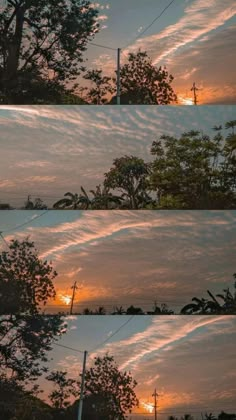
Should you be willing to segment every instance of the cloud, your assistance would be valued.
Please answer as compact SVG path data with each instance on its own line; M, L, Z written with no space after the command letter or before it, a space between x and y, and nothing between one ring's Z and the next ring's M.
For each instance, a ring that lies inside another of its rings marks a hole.
M156 58L154 59L154 63L158 63L170 55L172 55L184 47L222 25L235 15L236 11L235 3L231 0L227 5L223 4L220 0L210 0L206 8L205 0L194 0L191 4L186 6L184 15L174 24L167 27L159 33L139 39L124 52L134 51L138 48L156 53ZM158 50L156 50L156 44L158 41Z
M105 15L99 15L97 18L98 21L104 21L108 19L108 16L104 14Z

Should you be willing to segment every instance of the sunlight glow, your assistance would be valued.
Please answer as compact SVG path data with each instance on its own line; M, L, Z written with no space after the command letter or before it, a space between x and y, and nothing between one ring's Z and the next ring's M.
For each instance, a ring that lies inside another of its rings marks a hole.
M63 294L59 295L59 297L60 301L66 304L67 305L69 305L71 302L71 296L67 295L61 295Z
M154 408L153 405L154 404L149 403L141 402L141 404L148 413L153 413Z
M178 96L178 101L179 99L180 104L185 105L194 105L194 102L192 98L190 97L188 97Z

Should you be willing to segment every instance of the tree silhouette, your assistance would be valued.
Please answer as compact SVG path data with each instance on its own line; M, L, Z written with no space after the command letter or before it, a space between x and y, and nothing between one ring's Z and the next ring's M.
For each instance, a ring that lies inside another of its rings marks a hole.
M121 94L121 104L143 104L166 105L178 101L171 85L174 79L172 75L169 75L165 67L157 67L153 64L151 59L146 52L140 50L136 53L128 53L128 62L121 67L120 72ZM116 97L112 99L112 103L115 103Z
M226 122L225 127L226 129L230 129L231 127L232 131L232 134L234 134L234 129L236 126L236 120L233 120Z
M136 380L133 380L130 373L119 371L118 367L115 362L113 356L105 355L103 358L99 357L95 357L94 366L86 371L85 378L85 395L88 399L89 395L101 397L97 403L96 412L105 420L111 420L115 418L122 420L126 419L125 413L131 412L132 408L138 405L138 401L135 394L134 390L137 384Z
M115 87L112 81L112 77L102 76L102 70L95 69L97 70L90 70L83 76L85 80L89 81L93 84L91 88L87 87L80 88L79 92L83 94L85 93L84 99L91 104L99 105L108 103L108 94L113 94L115 91Z
M187 315L196 314L236 314L236 281L233 286L235 290L233 294L228 288L223 290L223 294L217 294L215 297L211 291L207 290L207 294L209 295L210 299L200 298L195 297L192 299L193 303L188 304L184 306L181 310L181 314L189 314ZM216 298L220 298L222 301L222 303L217 299ZM236 280L236 273L233 275Z
M34 202L31 200L31 196L29 194L25 203L24 209L29 210L45 210L47 209L47 205L39 198L36 198Z
M143 160L143 159L132 156L124 156L113 161L113 166L108 173L105 174L105 178L104 183L105 187L113 189L118 189L122 194L121 198L127 198L130 209L138 209L140 202L141 202L143 206L143 201L146 197L145 191L148 185L149 166Z
M68 192L63 195L67 198L64 198L56 202L53 206L54 209L71 209L75 210L80 208L82 203L84 204L86 201L84 197L82 197L76 193L74 194L70 192Z
M49 397L52 403L53 407L60 410L65 408L69 406L71 396L78 397L79 393L79 382L73 379L67 378L67 372L63 371L53 371L45 378L49 381L53 382L55 388L50 392Z
M71 0L67 1L47 0L7 0L0 13L0 90L3 95L3 102L13 103L24 95L28 96L28 101L32 100L31 90L37 85L48 84L49 89L59 90L61 86L66 87L68 82L72 83L82 70L82 56L88 43L98 30L99 25L96 20L98 13L88 0ZM38 88L36 102L45 98ZM46 88L43 93L45 96Z
M232 152L236 146L235 142L229 140L224 143L222 135L219 131L212 140L198 131L191 131L183 134L179 139L171 136L162 135L160 140L152 142L151 153L155 158L152 164L150 179L151 188L156 191L159 208L197 209L215 209L234 208L235 204L235 171L232 158Z
M28 314L37 314L42 306L50 299L55 298L55 291L53 283L54 278L57 276L57 272L53 269L52 265L40 259L34 244L27 238L21 242L17 240L12 240L7 251L3 251L0 255L0 314L14 315L23 313Z
M46 364L48 360L47 352L52 349L52 343L56 341L66 330L66 325L60 315L49 316L38 314L22 314L20 315L5 315L0 317L0 374L7 375L20 381L34 380L47 370Z

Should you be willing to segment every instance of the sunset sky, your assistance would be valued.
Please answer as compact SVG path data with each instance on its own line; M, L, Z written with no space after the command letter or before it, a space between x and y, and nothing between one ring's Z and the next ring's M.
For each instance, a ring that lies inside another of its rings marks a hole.
M95 356L103 356L106 352L113 355L120 369L130 371L133 377L138 383L136 394L140 401L140 408L135 410L139 415L131 417L135 419L153 418L153 414L149 416L144 404L153 404L152 394L156 386L160 396L158 402L158 419L166 419L170 414L180 416L185 413L192 413L196 418L201 419L200 413L211 412L216 414L220 411L236 412L235 398L236 388L235 348L236 342L236 316L160 317L108 317L73 317L67 319L68 331L58 343L82 351L89 351L87 367L91 366ZM49 364L50 370L63 370L68 372L68 376L78 379L82 369L82 361L83 355L75 351L59 347L55 345L49 354L54 360ZM50 384L41 379L39 384L43 386L45 399L50 388ZM111 337L129 318L130 320L118 333ZM144 417L141 413L147 413ZM105 340L109 341L102 345Z
M122 306L126 308L132 304L147 310L152 310L154 302L167 304L177 312L195 296L206 297L208 288L214 293L219 293L227 286L233 291L233 275L236 271L235 262L236 234L236 211L111 211L50 211L42 215L43 211L0 211L0 230L7 242L14 238L22 240L28 236L34 241L41 258L52 262L59 275L54 281L57 292L57 298L47 306L47 311L54 312L62 309L68 312L69 307L64 305L70 303L72 284L76 281L79 288L76 293L74 310L78 312L87 307L94 309L104 305L111 312L115 306ZM0 250L6 250L7 246L2 239ZM28 224L18 228L23 222Z
M6 202L19 208L23 206L29 193L33 198L40 197L50 206L61 198L67 191L79 193L81 185L88 191L104 181L104 173L109 170L115 158L125 155L133 155L141 157L147 161L151 161L150 148L153 141L159 139L162 134L174 135L178 136L185 132L193 129L198 130L213 136L212 127L235 119L235 106L223 106L186 107L172 106L155 107L149 106L106 107L52 106L0 106L1 151L0 160L0 202ZM223 134L227 135L229 131L223 130Z
M200 104L213 103L224 104L236 103L236 85L235 81L236 47L235 41L236 35L236 5L234 0L189 0L175 1L151 27L142 36L141 34L164 9L170 2L170 0L121 0L101 1L95 3L99 10L99 21L101 25L101 29L92 42L117 49L118 47L123 49L122 62L123 65L129 52L135 52L140 48L146 51L157 66L165 66L175 76L174 87L179 99L179 103L188 103L192 96L191 87L194 81L200 89L198 95ZM89 68L102 68L105 74L114 75L116 64L116 51L89 45L87 55Z

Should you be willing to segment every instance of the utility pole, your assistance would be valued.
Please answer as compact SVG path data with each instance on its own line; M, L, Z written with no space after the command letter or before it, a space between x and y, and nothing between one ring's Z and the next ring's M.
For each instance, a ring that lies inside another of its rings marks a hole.
M84 386L85 379L86 365L87 351L84 351L83 367L82 376L81 386L80 397L79 403L78 416L78 420L82 420L82 410L83 404Z
M119 47L117 50L117 105L120 105L120 56L121 50Z
M197 93L195 93L199 90L196 86L195 82L194 82L192 87L191 90L192 92L193 90L194 98L194 105L197 105Z
M73 313L73 308L75 293L78 288L76 284L76 281L75 281L73 286L71 287L73 290L71 301L70 314L71 316Z
M157 398L159 395L156 390L156 388L154 392L152 395L154 398L154 408L155 420L157 420Z

